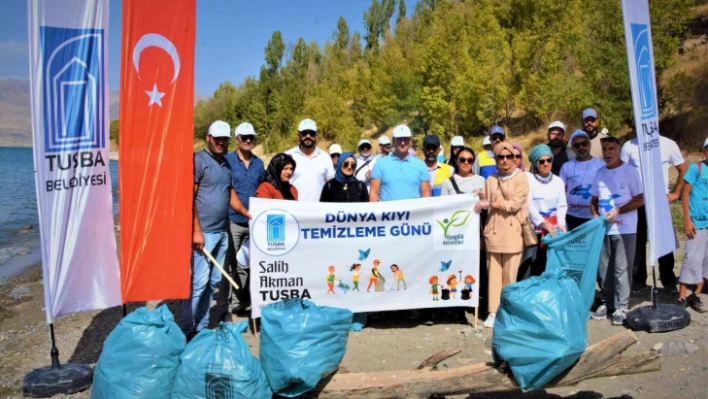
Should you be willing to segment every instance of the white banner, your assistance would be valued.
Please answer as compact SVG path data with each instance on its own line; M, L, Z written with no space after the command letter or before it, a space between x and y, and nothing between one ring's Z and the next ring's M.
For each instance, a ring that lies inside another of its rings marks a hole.
M654 265L658 258L676 249L677 245L673 229L660 227L664 226L673 226L662 173L659 131L659 119L651 28L648 4L647 0L622 0L625 33L635 121L635 127L638 139L642 178L644 185L644 195L650 243L650 260Z
M266 304L293 297L309 299L318 305L346 308L356 312L449 307L477 307L478 301L480 232L478 215L471 210L477 197L463 195L425 199L389 202L348 204L324 203L317 204L252 198L249 207L252 215L250 252L252 317L260 317L261 308Z
M28 0L30 76L34 161L41 241L46 312L49 324L58 316L76 312L115 306L121 304L119 271L115 242L108 154L109 132L108 97L108 0Z

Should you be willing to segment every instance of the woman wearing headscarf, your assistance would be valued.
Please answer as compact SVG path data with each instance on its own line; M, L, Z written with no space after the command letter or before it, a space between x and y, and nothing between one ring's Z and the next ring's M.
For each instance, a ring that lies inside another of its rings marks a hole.
M489 210L483 233L487 256L488 282L488 316L484 323L485 327L492 329L500 302L502 288L516 281L519 266L524 248L522 233L522 223L528 219L528 181L525 174L517 169L512 145L505 142L499 142L493 150L496 163L497 172L489 176L485 186L486 200L480 201L475 205L475 210L479 212L483 207Z
M296 166L294 159L290 155L283 153L279 153L272 158L266 171L265 181L258 186L255 197L260 198L265 198L285 200L298 200L298 193L296 188L289 183Z
M327 182L323 187L320 198L320 202L352 203L355 202L369 202L369 195L365 183L356 179L354 174L357 164L356 159L351 152L343 152L340 156L336 166L335 177Z
M536 257L531 265L530 276L539 276L545 271L547 256L547 247L541 243L541 238L548 234L555 236L558 230L566 232L566 217L567 205L565 193L565 186L561 178L551 173L553 158L553 154L550 147L546 145L537 145L529 152L528 157L530 164L530 172L526 172L527 179L529 184L529 216L538 237L539 244L537 244Z
M523 163L523 157L524 153L522 147L518 144L513 144L512 146L514 150L515 160L515 164L517 168L518 169L522 171L526 171Z

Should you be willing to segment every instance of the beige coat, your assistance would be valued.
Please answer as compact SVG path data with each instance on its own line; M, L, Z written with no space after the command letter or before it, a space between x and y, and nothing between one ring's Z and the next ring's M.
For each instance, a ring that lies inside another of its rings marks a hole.
M490 175L486 182L485 192L490 204L501 203L504 209L490 209L483 232L486 250L491 253L518 253L524 250L520 221L528 219L528 199L529 187L526 175L523 171L517 171L513 177L504 181L500 181L497 174ZM502 189L506 197L506 200L502 194Z

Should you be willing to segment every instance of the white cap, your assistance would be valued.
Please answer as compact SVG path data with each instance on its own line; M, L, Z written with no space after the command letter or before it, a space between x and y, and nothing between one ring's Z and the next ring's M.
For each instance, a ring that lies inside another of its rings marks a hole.
M254 128L253 125L247 122L243 122L236 127L235 132L235 136L247 136L249 135L256 136L256 133Z
M308 131L312 131L317 132L317 126L315 122L311 119L307 118L309 119L304 119L299 123L298 128L298 132Z
M213 137L226 137L230 138L231 137L229 124L221 120L217 120L210 125L208 133Z
M489 136L485 136L487 137L484 137L483 142L483 146L491 145L491 141Z
M566 129L564 125L561 121L553 121L548 127L548 131L552 130L553 129L561 129L565 134Z
M329 153L330 155L335 154L342 154L343 151L341 146L338 144L331 144L329 148Z
M387 135L382 135L378 140L378 144L381 145L387 145L391 144L391 142Z
M703 146L704 150L707 146L708 148L708 138L706 138L706 139Z
M464 146L464 140L462 136L456 136L452 138L451 142L451 146L460 146L460 147Z
M572 143L575 138L583 136L589 139L589 137L588 133L581 129L577 129L577 130L573 132L570 138L570 143Z
M371 146L371 142L367 139L361 139L357 145L357 150L360 147L364 144L369 144L367 145Z
M393 138L408 138L412 137L412 135L411 131L408 126L404 125L397 125L393 130Z
M607 135L609 135L609 132L607 128L603 128L600 132L600 134Z

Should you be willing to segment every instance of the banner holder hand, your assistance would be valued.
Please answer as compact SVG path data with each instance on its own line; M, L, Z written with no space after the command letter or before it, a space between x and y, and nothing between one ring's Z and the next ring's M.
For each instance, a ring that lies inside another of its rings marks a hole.
M223 268L216 260L206 248L202 248L202 251L205 255L217 268L221 273L230 283L234 288L238 290L239 286Z

